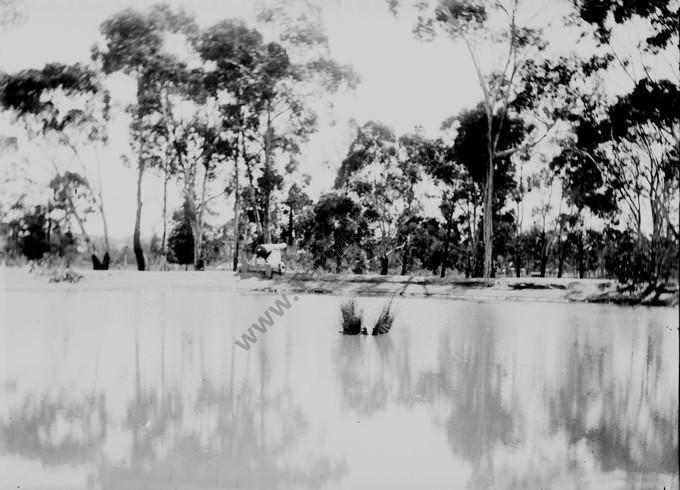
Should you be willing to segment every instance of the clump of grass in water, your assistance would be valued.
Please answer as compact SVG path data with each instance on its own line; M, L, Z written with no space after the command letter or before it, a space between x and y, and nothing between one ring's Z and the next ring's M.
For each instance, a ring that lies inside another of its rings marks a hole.
M342 303L340 307L341 313L342 329L343 327L342 333L345 335L350 335L367 334L367 331L364 327L362 330L362 312L357 308L356 301L351 299Z
M377 319L371 335L375 336L378 335L387 334L390 330L392 326L394 319L394 315L391 311L391 306L392 302L391 300L387 305L383 307L380 314Z

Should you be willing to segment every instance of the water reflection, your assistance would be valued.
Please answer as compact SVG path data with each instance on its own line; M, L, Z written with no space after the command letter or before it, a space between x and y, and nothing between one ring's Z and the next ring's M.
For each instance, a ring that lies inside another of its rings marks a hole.
M337 298L306 298L247 352L233 346L234 338L272 298L225 297L219 294L167 293L117 296L115 305L109 295L64 294L31 311L31 295L12 293L0 332L0 397L0 488L305 488L558 488L678 488L677 464L678 356L677 319L673 311L573 305L482 304L431 300L404 300L391 334L379 338L338 336ZM368 316L379 312L380 300L361 299ZM46 320L35 322L60 303L67 305Z
M0 433L4 451L29 459L38 459L43 465L55 465L81 463L88 461L93 453L97 451L106 436L106 424L105 395L87 399L80 403L67 402L63 395L53 399L28 396L16 407L10 407L9 420L0 426Z

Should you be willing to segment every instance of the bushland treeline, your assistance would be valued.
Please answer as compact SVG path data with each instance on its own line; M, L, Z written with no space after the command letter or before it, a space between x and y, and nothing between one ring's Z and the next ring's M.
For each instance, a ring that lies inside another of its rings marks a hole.
M189 13L159 4L146 11L127 9L105 20L89 61L73 65L56 64L0 75L0 104L6 117L22 130L22 136L1 138L12 191L3 197L1 229L6 257L34 259L57 256L72 259L83 249L97 261L100 253L110 254L114 267L123 259L110 242L106 215L114 205L102 194L101 165L121 164L136 170L136 215L131 223L133 256L139 271L173 262L201 269L209 264L226 263L233 269L259 243L284 241L292 246L291 264L303 268L312 264L336 271L481 276L534 274L612 277L634 284L652 284L677 276L680 113L677 6L670 0L647 2L572 0L569 25L593 46L588 54L552 55L549 33L521 22L521 4L516 0L494 3L463 0L417 1L413 33L424 42L443 35L466 46L483 97L477 104L444 120L438 137L427 136L418 128L401 136L378 120L357 125L331 190L312 200L308 190L311 177L301 172L298 164L306 142L318 128L321 106L336 93L351 90L361 82L352 68L331 58L320 9L310 2L289 0L259 7L254 25L228 18L203 29ZM160 176L164 227L147 243L142 243L143 180L150 173ZM129 152L117 163L103 157L110 149L111 128L124 118L129 124ZM611 36L629 24L645 25L636 52L617 50ZM134 100L122 108L108 88L114 77L123 77L134 85ZM626 78L629 90L612 96L605 81L614 74ZM210 224L216 203L230 203L230 215L219 227ZM392 0L385 5L397 16L407 18L414 10ZM352 244L328 261L324 252L349 236ZM35 183L28 169L38 166L49 175L48 185ZM184 201L178 209L169 209L168 192L175 186ZM93 219L101 219L102 239L94 239L86 228ZM24 166L11 158L30 147Z

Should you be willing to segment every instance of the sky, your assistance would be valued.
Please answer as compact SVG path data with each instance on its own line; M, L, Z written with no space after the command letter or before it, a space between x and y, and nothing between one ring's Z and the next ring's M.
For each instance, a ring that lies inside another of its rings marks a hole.
M416 40L412 32L412 23L390 15L385 0L320 0L332 57L340 62L351 64L362 79L355 92L336 98L334 112L335 125L323 124L302 153L301 171L312 175L310 194L315 197L330 189L337 169L351 139L350 120L360 124L370 120L383 121L401 135L420 125L427 134L435 134L443 119L480 102L481 94L469 57L461 45L446 39L439 39L428 43ZM20 7L26 18L25 22L0 33L0 70L11 72L53 61L69 63L88 61L91 47L99 38L99 26L104 19L131 4L130 0L21 0ZM105 165L103 182L105 200L116 202L109 213L110 234L115 237L131 236L135 207L135 171L117 164ZM208 25L222 18L252 18L254 2L239 0L168 1L171 5L181 5L194 14L201 25ZM144 192L143 228L147 235L160 229L160 182L154 175L148 175L145 181ZM532 0L529 4L535 16L545 27L550 21L559 22L564 9L564 0ZM139 0L133 3L136 8L143 8L156 2ZM92 222L93 235L98 233L98 222ZM178 201L176 192L171 198Z

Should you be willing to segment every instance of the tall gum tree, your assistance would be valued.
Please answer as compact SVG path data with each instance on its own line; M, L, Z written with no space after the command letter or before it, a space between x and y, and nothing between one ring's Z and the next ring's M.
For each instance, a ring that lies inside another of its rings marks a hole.
M518 147L499 150L499 143L505 130L504 123L507 114L513 111L512 103L521 78L522 66L529 59L544 49L545 45L541 37L541 31L525 22L520 7L520 0L502 0L490 2L475 0L427 0L415 2L417 17L415 32L421 40L430 40L438 36L445 36L455 41L461 41L470 57L482 97L482 104L487 122L485 140L486 156L483 211L484 215L483 228L483 277L493 276L493 235L494 175L498 160L516 152L522 147L535 145L545 137L551 125L544 125L543 131L533 132ZM395 0L388 2L392 11L397 15L402 2ZM502 122L497 127L491 123L496 119Z
M204 234L206 226L206 216L210 213L209 206L212 201L224 195L226 191L225 187L218 191L213 189L215 183L221 175L222 165L231 155L232 149L221 133L221 128L219 112L209 103L196 109L189 120L173 120L173 140L178 142L175 154L176 160L175 166L181 185L187 219L191 229L194 241L194 252L193 263L196 268L201 268L203 257Z
M227 20L212 26L201 35L198 50L203 58L214 66L207 78L212 90L225 95L225 102L220 105L224 119L224 131L231 142L234 165L232 192L234 196L234 268L237 267L240 246L242 210L256 224L257 240L271 242L274 225L273 211L275 194L283 201L285 196L277 194L283 190L285 177L291 179L298 168L297 159L310 134L316 130L316 102L323 99L325 93L339 90L346 86L354 86L356 79L348 68L334 62L320 46L327 42L320 24L306 16L291 16L291 11L276 5L272 7L262 7L259 13L257 27L265 31L273 25L278 27L268 43L259 31L248 27L242 22Z
M514 156L530 130L524 120L513 113L506 112L502 120L499 114L493 118L492 126L494 134L498 135L494 151L494 181L491 205L491 211L487 210L488 170L488 123L486 108L480 103L476 108L462 111L457 117L447 119L442 126L455 131L453 143L447 152L447 159L464 167L464 172L458 171L452 173L446 164L439 170L445 178L443 183L454 188L452 195L464 200L467 208L465 212L469 239L469 272L476 276L483 275L484 261L486 257L486 244L483 240L486 222L494 223L499 218L508 198L516 186L514 178ZM477 255L479 210L482 210L482 241L484 248L481 265ZM501 223L492 227L492 234L498 231ZM505 245L499 242L498 246Z
M182 11L173 12L167 4L157 4L143 12L129 8L118 13L103 22L100 29L103 38L101 45L93 47L93 58L101 63L102 70L107 74L122 72L132 77L136 83L136 102L129 108L132 116L131 133L132 139L137 155L137 183L135 224L133 234L133 246L138 270L145 270L146 266L141 240L142 186L143 176L150 156L147 148L153 125L153 119L158 117L159 98L162 93L158 86L163 84L163 78L157 75L178 64L177 56L168 51L166 42L168 34L180 34L191 35L196 29L192 18Z
M586 105L569 116L571 133L562 144L562 151L551 165L565 177L569 197L580 209L588 208L598 214L606 200L619 204L621 217L637 238L637 252L649 262L645 273L651 286L670 270L669 263L677 263L678 233L678 189L680 185L679 157L680 139L680 53L678 49L680 4L672 0L657 0L648 2L620 1L595 2L574 0L574 19L579 20L583 38L590 42L594 41L603 55L597 63L587 60L574 71L579 77L590 81L616 75L624 92L614 97L611 93L599 94L592 90L580 93Z
M271 241L271 220L272 196L278 189L276 183L280 181L281 167L285 169L285 175L292 177L298 171L298 159L310 137L317 129L320 112L324 106L332 105L332 96L337 93L355 88L359 82L359 77L349 65L339 63L333 58L325 31L322 12L318 2L307 0L264 1L257 14L257 25L267 40L271 39L284 50L269 49L264 60L270 68L264 71L262 96L264 101L264 108L261 137L261 147L264 161L262 176L263 227L265 241Z
M44 159L50 163L53 176L50 181L50 188L60 194L66 214L75 220L91 254L98 252L85 226L90 204L94 208L102 221L106 254L110 251L108 232L101 178L101 155L108 140L107 129L109 114L109 96L92 69L81 65L65 65L52 63L39 70L31 69L10 75L3 75L0 80L0 105L10 111L26 132L29 143L34 144L42 150ZM87 206L80 205L84 200L88 202Z
M422 210L415 187L421 179L421 169L433 156L436 151L428 141L416 133L397 138L392 129L380 123L371 121L359 128L338 171L335 182L335 189L344 191L361 205L364 220L371 233L367 238L366 243L371 253L378 259L382 276L388 274L391 255L398 250L402 250L402 272L406 273L414 217Z
M237 270L241 255L242 215L244 184L242 171L247 172L252 192L246 194L251 205L255 205L252 190L254 179L252 172L252 142L257 139L260 123L261 104L258 72L260 68L260 54L263 44L262 37L259 32L246 26L243 22L235 20L223 20L201 32L196 42L196 49L204 61L212 66L206 67L205 86L206 91L216 98L218 109L222 117L221 134L225 145L229 150L229 160L233 163L232 179L226 190L233 195L234 203L232 261L233 270Z

